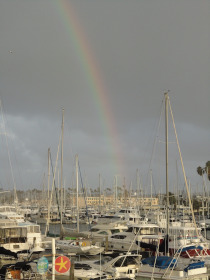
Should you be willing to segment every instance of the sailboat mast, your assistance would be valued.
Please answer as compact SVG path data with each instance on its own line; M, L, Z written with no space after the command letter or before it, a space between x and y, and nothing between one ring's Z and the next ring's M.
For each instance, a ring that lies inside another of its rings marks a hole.
M99 211L101 214L101 176L99 173Z
M150 186L150 197L151 199L150 206L152 210L152 192L153 186L152 175L152 171L150 168L150 183L151 181Z
M61 141L61 167L60 184L60 205L61 213L60 218L61 230L62 228L62 221L63 205L63 198L64 200L63 193L63 141L64 125L64 109L62 109L62 123L61 130L62 128Z
M48 203L49 202L50 194L49 195L50 183L50 148L48 148L48 186L47 199Z
M136 173L136 182L137 196L137 208L139 212L140 210L140 194L141 196L140 191L140 182L139 171L137 168Z
M47 199L47 205L48 213L46 227L45 234L46 236L49 231L49 227L50 211L50 148L48 148L48 184Z
M9 148L8 139L7 135L8 135L6 130L4 114L3 113L3 108L1 100L0 101L0 111L2 116L3 126L4 132L6 137L6 141L8 157L9 162L10 166L12 179L13 183L14 193L14 203L16 207L18 204L18 198L17 194L16 185L14 177L14 175L13 171L11 158Z
M165 133L166 151L166 159L165 157L166 163L166 231L167 241L168 243L169 233L169 195L168 178L168 92L166 92L165 95ZM169 255L169 251L168 244L166 244L167 251L167 255Z
M79 182L78 177L78 155L76 155L76 193L77 197L76 201L77 205L77 231L79 234L79 194L78 196L79 190L79 185L78 180Z

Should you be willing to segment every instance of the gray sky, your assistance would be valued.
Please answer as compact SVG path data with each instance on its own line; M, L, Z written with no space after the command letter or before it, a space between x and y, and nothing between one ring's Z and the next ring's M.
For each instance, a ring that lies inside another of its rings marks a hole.
M162 115L160 127L159 122L164 91L170 90L169 94L187 176L193 188L198 184L202 184L201 179L196 173L196 169L199 165L203 166L210 158L209 148L210 134L209 124L210 82L210 0L86 0L0 0L0 94L3 107L10 156L17 188L32 188L40 186L47 171L47 149L51 148L54 169L56 164L56 156L61 130L62 108L64 108L64 176L66 186L70 185L74 179L75 161L75 154L78 154L83 181L86 185L94 188L98 187L99 172L103 179L103 187L112 185L116 174L120 186L125 176L126 184L136 186L136 170L139 169L143 187L148 189L148 171L152 169L155 191L164 188L164 120ZM5 188L13 186L4 133L4 122L1 118L1 137L0 162L1 186ZM171 175L170 180L171 189L175 182L176 162L182 189L183 180L174 136L170 129L169 143ZM154 140L158 142L153 150Z

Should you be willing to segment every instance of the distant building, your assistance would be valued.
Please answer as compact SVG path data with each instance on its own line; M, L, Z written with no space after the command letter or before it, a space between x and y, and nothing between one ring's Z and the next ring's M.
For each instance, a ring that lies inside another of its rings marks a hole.
M86 197L86 204L84 198L84 197L79 196L79 202L78 200L79 207L92 206L97 206L101 205L101 206L119 204L126 206L130 206L130 205L138 207L148 208L152 207L156 207L159 205L159 201L158 197L139 197L124 198L122 197L117 199L117 202L114 196L107 196L101 195L101 199L99 196L92 196ZM76 198L73 199L73 204L76 205Z

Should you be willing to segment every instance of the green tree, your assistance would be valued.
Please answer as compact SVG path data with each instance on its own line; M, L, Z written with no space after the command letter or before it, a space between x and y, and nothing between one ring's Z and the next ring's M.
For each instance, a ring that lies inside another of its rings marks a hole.
M197 166L197 173L201 176L205 173L204 168L203 169L200 165L198 168Z
M207 161L205 167L198 166L197 169L197 173L201 176L203 176L206 172L208 180L210 180L210 161Z
M111 195L112 192L111 188L108 187L105 189L106 195Z
M206 164L206 173L209 180L210 180L210 161L207 161Z
M200 207L202 206L202 202L200 200L199 201L195 195L192 200L193 208L194 210L199 211Z
M169 192L169 204L172 205L176 205L176 200L175 195L171 192ZM166 195L164 195L163 201L166 202Z

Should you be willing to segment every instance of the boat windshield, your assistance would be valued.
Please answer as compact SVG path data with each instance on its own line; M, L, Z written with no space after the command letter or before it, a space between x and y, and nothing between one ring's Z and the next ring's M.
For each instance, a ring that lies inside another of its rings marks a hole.
M159 232L159 228L157 227L140 227L142 228L136 227L131 227L126 231L129 232L133 232L134 234L145 235L157 235Z
M120 231L119 229L115 229L111 230L111 232L112 234L117 233L121 232Z
M94 232L96 232L100 229L93 228L89 231Z

